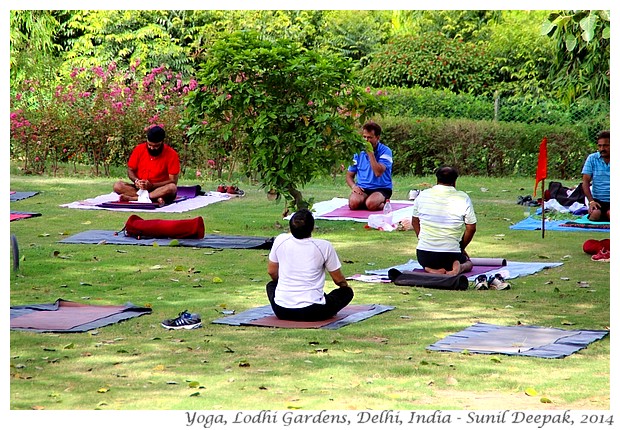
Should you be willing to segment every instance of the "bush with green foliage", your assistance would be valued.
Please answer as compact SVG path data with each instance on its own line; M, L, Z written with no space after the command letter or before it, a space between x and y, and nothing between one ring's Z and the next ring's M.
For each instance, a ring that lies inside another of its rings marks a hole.
M427 33L419 35L398 36L392 39L378 51L373 54L369 63L360 73L361 81L374 87L387 87L391 86L408 87L416 86L450 90L455 93L468 93L479 95L490 94L493 81L490 71L493 61L486 54L483 48L479 45L457 39L450 39L440 33Z
M197 75L199 88L189 94L186 111L188 134L192 141L202 141L218 152L223 146L231 152L227 155L243 159L243 168L249 176L255 176L272 195L281 195L296 208L307 206L299 189L318 175L327 173L364 146L358 128L366 118L378 112L379 104L377 98L356 86L351 72L352 62L337 55L321 54L301 48L299 44L283 39L273 42L262 40L257 33L236 32L215 42Z
M588 138L581 128L540 124L505 123L493 121L474 121L465 119L387 117L381 119L383 141L390 146L394 154L394 165L393 170L395 174L413 174L417 176L431 174L436 167L447 164L456 167L462 174L487 176L534 175L537 165L539 145L543 137L548 137L548 176L563 179L578 177L585 159L588 154L594 151L593 140Z

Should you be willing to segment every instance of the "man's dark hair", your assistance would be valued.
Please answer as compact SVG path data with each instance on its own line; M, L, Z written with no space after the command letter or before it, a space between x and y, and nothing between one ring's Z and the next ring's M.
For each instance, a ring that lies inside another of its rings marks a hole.
M448 166L444 166L437 169L435 173L437 178L437 182L441 184L454 186L458 177L458 173L456 169Z
M314 219L312 214L310 210L306 209L301 209L293 214L289 222L290 231L293 236L298 239L302 239L310 237L312 232L314 228Z
M597 141L601 139L609 139L610 137L610 131L608 130L603 130L605 131L600 131L597 136Z
M382 129L381 126L374 122L370 121L366 123L365 123L362 128L367 131L372 131L376 137L380 137Z
M149 142L153 143L157 143L162 142L165 138L165 132L163 128L159 126L153 126L148 130L147 134L147 138Z

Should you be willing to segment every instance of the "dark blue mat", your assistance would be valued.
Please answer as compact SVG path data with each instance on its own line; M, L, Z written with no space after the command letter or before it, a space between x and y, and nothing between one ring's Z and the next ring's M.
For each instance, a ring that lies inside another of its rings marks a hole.
M483 323L478 323L460 332L451 335L427 347L428 350L446 352L462 352L466 350L471 353L488 354L497 354L527 356L545 358L563 358L585 348L591 343L601 339L608 335L610 331L602 330L570 330L533 326L501 326Z
M211 323L224 324L236 326L249 325L286 328L306 328L337 329L344 326L367 319L371 317L394 309L394 306L375 305L354 305L349 307L353 308L357 308L353 311L347 312L348 307L346 307L340 312L346 315L346 317L325 323L321 322L304 322L279 320L276 318L270 305L263 306L247 310L236 315L226 317L215 320ZM263 322L266 319L270 319L268 323Z
M561 225L574 220L545 220L545 231L565 231L574 232L578 231L593 232L600 232L609 234L610 230L602 228L586 228L575 226L565 226ZM542 230L542 220L531 217L528 217L517 223L508 227L512 230Z
M248 236L237 236L207 235L201 239L178 239L178 246L200 248L237 249L271 249L273 242L273 238ZM123 233L105 230L89 230L74 235L59 241L59 243L68 244L102 244L125 245L152 245L156 243L161 246L168 246L173 239L153 239L143 238L139 239L127 236Z
M11 202L20 200L32 197L38 194L38 192L13 192L10 196L10 200Z

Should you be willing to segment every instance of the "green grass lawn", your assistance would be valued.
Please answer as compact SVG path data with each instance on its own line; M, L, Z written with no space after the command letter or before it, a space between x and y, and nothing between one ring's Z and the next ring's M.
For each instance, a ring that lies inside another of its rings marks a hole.
M301 409L305 410L388 409L408 410L463 409L610 409L610 336L562 360L493 355L428 352L427 345L478 322L506 325L524 324L570 329L608 329L610 324L610 263L593 262L580 248L586 239L610 237L603 233L547 231L543 240L539 231L512 231L508 227L524 217L524 208L516 204L517 196L532 194L533 178L459 178L457 188L470 192L478 217L478 231L468 250L473 257L501 257L515 261L563 261L563 266L513 280L509 291L451 291L351 282L356 294L353 303L393 305L397 309L337 330L291 330L209 324L226 310L242 311L265 304L267 250L215 250L169 247L59 244L62 238L89 229L120 230L131 213L62 208L58 205L110 192L114 178L39 177L11 174L11 191L40 191L36 197L11 203L11 210L40 212L43 216L9 223L20 245L20 271L11 273L10 304L50 303L60 298L83 303L117 305L128 303L152 307L153 313L85 333L55 334L10 331L10 408L16 410L41 409L86 410L220 410ZM333 241L347 275L401 264L415 257L416 238L412 231L383 232L365 229L363 223L318 220L315 236ZM267 201L264 191L246 182L238 184L246 196L181 214L157 214L164 219L204 218L207 233L272 237L287 230L287 223L281 219L282 203ZM343 176L316 181L303 190L304 196L320 201L349 195ZM184 309L202 314L203 329L166 331L159 323ZM409 190L435 182L431 177L396 177L394 199L406 199ZM215 189L217 182L205 182L204 189ZM590 288L579 288L577 281L588 281Z

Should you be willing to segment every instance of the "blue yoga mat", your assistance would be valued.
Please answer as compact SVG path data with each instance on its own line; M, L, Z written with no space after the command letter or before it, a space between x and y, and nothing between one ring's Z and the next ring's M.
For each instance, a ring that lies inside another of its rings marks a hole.
M276 318L270 305L266 305L259 307L250 309L235 315L214 320L212 323L220 324L224 324L236 326L249 325L285 328L306 328L337 329L344 326L367 319L371 317L394 309L394 306L378 305L374 304L372 305L350 305L346 307L336 315L336 317L326 321L310 322L280 320ZM342 318L337 318L340 313L347 315ZM266 318L270 321L265 322Z
M240 249L270 249L273 244L273 238L248 236L241 236L207 235L201 239L178 239L178 246L186 247L203 248ZM59 241L59 243L68 244L101 244L124 245L138 245L151 246L155 243L161 246L168 246L173 239L168 238L164 239L159 238L155 239L139 239L125 235L123 232L119 233L113 231L103 230L88 230L74 235Z
M609 233L611 229L605 228L588 228L576 226L564 226L561 224L566 224L568 221L592 224L593 226L598 225L609 225L609 223L597 223L587 220L584 222L582 218L575 220L545 220L545 231L565 231L574 232L579 231ZM517 223L508 227L512 230L542 230L542 220L531 217L528 217Z
M462 352L466 350L472 353L513 355L546 358L563 358L585 348L593 342L601 339L608 335L610 331L602 330L565 330L553 328L520 325L516 326L501 326L483 323L478 323L457 333L450 335L439 341L427 347L428 350L446 352Z
M528 262L523 262L507 261L505 265L499 268L493 268L487 272L481 272L488 276L500 272L505 279L511 279L536 273L545 269L561 266L564 263L558 262L546 262L542 263ZM388 275L388 271L393 268L402 272L423 269L421 265L415 260L409 260L407 263L383 269L367 270L365 273L369 275L377 275L387 277ZM480 273L478 270L475 274L467 273L463 273L468 276L468 281L473 282Z

